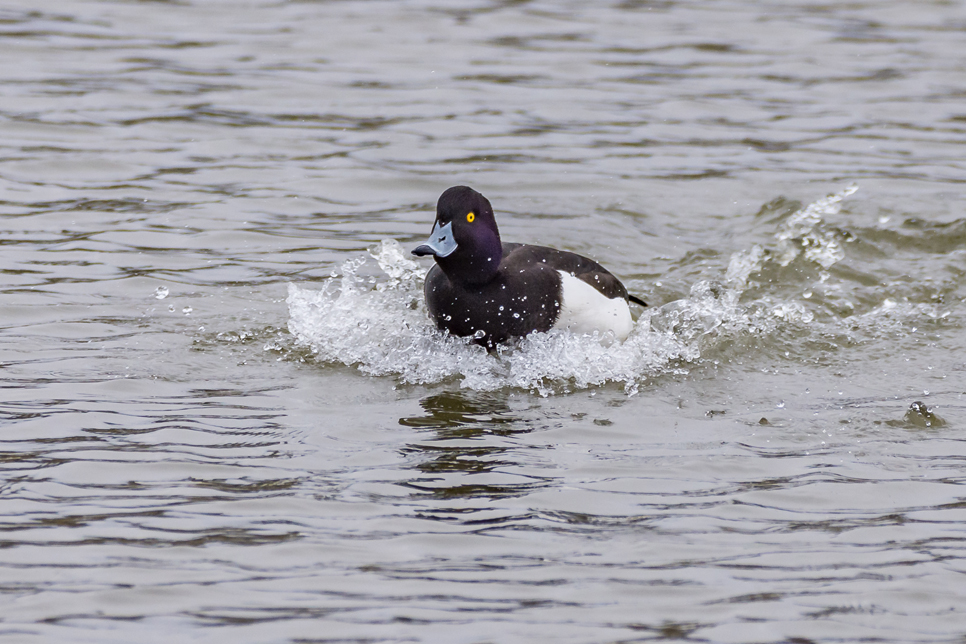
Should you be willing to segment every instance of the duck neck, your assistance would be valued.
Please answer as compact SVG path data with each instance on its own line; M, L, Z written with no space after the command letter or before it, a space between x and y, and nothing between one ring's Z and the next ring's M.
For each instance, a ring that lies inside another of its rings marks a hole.
M479 244L471 249L461 249L445 258L437 257L436 261L450 280L458 282L471 286L476 286L488 283L497 275L502 258L502 245L498 237L483 244Z

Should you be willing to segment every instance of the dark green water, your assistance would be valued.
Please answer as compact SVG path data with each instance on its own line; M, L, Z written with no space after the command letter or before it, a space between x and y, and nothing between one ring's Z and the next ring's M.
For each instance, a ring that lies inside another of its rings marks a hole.
M0 529L0 640L14 642L626 642L664 639L709 642L961 642L966 633L966 435L962 434L966 385L966 6L961 2L556 2L14 2L0 8L0 378ZM536 336L493 356L432 332L418 297L427 262L411 263L406 251L429 234L438 193L457 183L472 185L492 200L504 238L574 250L600 260L650 304L622 346L566 335Z

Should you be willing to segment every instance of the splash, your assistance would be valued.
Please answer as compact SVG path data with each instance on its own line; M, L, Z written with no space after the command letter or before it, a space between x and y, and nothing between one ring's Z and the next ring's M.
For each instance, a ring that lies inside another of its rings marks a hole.
M626 392L634 395L643 381L664 373L677 372L701 357L700 340L724 326L734 326L740 317L736 296L706 291L642 315L628 339L620 344L606 337L579 335L564 331L531 334L492 353L464 338L457 338L434 328L423 305L422 288L424 269L405 257L399 243L387 239L369 252L388 279L374 283L359 274L365 259L350 259L342 265L341 276L331 278L319 292L289 284L288 303L290 311L289 329L299 345L309 348L316 362L354 365L363 373L375 376L394 376L406 384L429 384L458 379L461 386L477 390L493 390L508 387L535 391L545 396L612 382L622 384Z
M833 231L825 230L820 226L826 218L839 213L844 199L858 190L857 184L851 184L843 190L820 199L795 213L787 219L776 235L781 254L779 262L783 266L787 266L801 254L806 260L815 262L826 269L845 258L844 250Z
M406 257L399 243L387 239L369 251L384 276L378 279L361 275L366 258L351 259L317 292L290 283L288 301L290 313L289 329L298 347L307 348L316 362L354 366L366 375L394 377L404 384L431 384L453 381L466 388L484 391L516 387L546 396L616 382L631 396L647 381L671 373L688 373L695 364L721 356L721 348L742 339L755 341L780 332L823 333L812 311L795 297L781 295L780 290L761 292L760 274L769 267L786 266L798 258L814 263L827 279L827 269L844 256L844 250L836 238L824 229L824 218L838 212L842 200L857 189L853 185L793 213L776 231L774 245L758 245L733 254L724 273L694 282L686 297L644 312L623 344L606 337L579 335L564 331L532 334L489 353L466 338L457 338L434 328L424 307L422 291L425 269ZM880 310L864 316L878 319L895 316L897 307L886 301ZM866 320L855 316L849 324Z

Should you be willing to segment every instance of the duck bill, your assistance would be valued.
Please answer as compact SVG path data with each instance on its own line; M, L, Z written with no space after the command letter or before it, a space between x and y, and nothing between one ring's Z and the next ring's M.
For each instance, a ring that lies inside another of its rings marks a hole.
M445 258L454 252L457 248L457 244L454 238L452 228L452 221L443 226L437 221L427 242L413 249L411 253L418 256L432 255L438 258Z

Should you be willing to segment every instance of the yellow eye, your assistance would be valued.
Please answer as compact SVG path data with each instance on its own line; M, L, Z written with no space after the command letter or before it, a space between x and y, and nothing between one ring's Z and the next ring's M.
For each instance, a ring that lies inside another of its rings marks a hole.
M466 217L467 222L471 223L473 222L475 218L475 214L473 212L469 212Z

